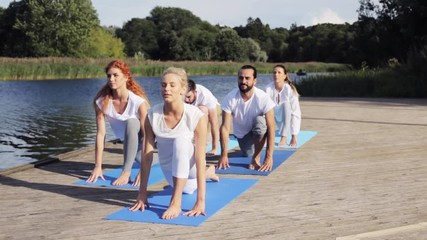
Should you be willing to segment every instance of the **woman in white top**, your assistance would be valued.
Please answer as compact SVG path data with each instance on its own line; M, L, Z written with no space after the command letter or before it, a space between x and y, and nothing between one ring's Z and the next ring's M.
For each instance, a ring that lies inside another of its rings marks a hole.
M294 86L289 78L285 65L278 64L273 69L273 81L267 84L266 89L267 93L276 104L275 111L275 118L281 139L278 145L284 147L287 143L287 136L291 135L290 146L297 146L297 136L300 130L301 122L301 113L299 101L299 95L295 86Z
M187 76L184 69L170 67L162 74L161 81L161 92L164 102L155 106L148 111L147 118L144 125L145 135L143 146L143 159L141 167L141 182L138 197L136 203L129 209L132 211L143 210L149 206L147 195L147 184L150 172L155 144L157 144L159 162L163 173L169 184L174 187L169 207L162 215L162 219L172 219L178 217L182 210L181 207L182 193L192 194L197 188L197 199L192 209L183 215L194 216L205 215L206 178L216 181L220 180L215 173L214 165L206 169L205 154L205 150L207 130L207 117L197 107L184 103L184 97L187 91Z
M196 106L201 110L208 116L208 120L210 125L212 144L212 149L205 154L210 155L214 155L217 153L219 140L218 109L219 103L217 99L210 90L200 84L196 84L193 80L189 79L188 82L188 90L185 96L185 102L192 105Z
M131 169L135 159L140 162L141 152L141 145L143 133L143 123L145 119L149 103L142 87L134 80L126 63L120 60L114 60L107 65L105 69L107 76L107 82L96 95L94 99L94 106L96 114L97 131L96 135L95 152L95 166L87 182L96 182L98 178L105 180L103 176L102 163L106 132L106 118L116 137L123 141L124 162L121 174L112 184L115 185L125 185L130 181ZM139 185L139 174L132 185Z

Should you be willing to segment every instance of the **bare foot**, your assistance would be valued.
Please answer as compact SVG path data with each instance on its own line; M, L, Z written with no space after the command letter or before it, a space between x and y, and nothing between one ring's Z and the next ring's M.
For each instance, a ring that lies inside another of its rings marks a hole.
M112 183L112 185L117 186L121 186L125 185L129 182L130 178L130 172L128 171L122 171L121 175Z
M175 218L179 216L181 212L182 211L180 207L170 206L169 206L167 210L163 213L162 218L163 219L171 219Z
M258 170L261 166L259 162L259 160L256 160L252 159L251 163L250 163L248 168L251 170Z
M135 178L134 183L133 181L132 186L140 186L140 171L138 171L138 173L136 177Z
M206 179L209 179L215 182L218 182L219 181L219 177L220 176L216 175L215 171L215 167L214 165L210 165L206 171Z
M206 153L207 156L212 156L216 155L217 149L213 149L207 152Z
M292 146L297 146L297 140L294 134L291 139L291 141L289 145Z
M279 143L278 142L278 146L286 146L287 142L286 141L286 137L281 137L281 139Z

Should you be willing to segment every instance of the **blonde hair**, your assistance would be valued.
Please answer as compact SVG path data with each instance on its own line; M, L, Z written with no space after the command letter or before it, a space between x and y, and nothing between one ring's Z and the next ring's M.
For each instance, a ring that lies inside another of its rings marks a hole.
M285 74L286 74L285 83L288 83L292 89L294 93L296 96L300 96L295 86L292 82L290 78L289 79L289 75L285 66L281 64L280 64L273 66L273 69L277 67L278 67L283 69Z
M179 77L181 82L182 87L186 89L188 89L188 77L186 71L182 68L172 67L170 67L166 69L161 76L162 81L163 80L165 76L169 74L173 74Z

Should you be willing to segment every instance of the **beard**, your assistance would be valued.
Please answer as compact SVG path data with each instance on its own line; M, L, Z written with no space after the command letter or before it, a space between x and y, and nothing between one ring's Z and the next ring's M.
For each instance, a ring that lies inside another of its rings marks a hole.
M254 85L250 85L252 86L244 84L239 84L239 89L241 93L246 93L250 91L250 89L251 91ZM248 86L245 88L243 88L243 86Z

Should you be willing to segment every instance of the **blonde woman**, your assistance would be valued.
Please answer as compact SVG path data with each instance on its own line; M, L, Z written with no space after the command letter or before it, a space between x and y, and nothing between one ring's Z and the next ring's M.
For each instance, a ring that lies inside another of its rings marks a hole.
M147 118L144 125L145 133L143 148L143 161L141 167L141 180L139 192L136 203L129 209L132 211L143 210L149 206L147 195L147 184L150 172L150 168L152 163L155 139L157 143L159 163L167 181L173 188L170 204L167 209L162 215L162 219L172 219L178 217L181 213L182 193L192 194L197 188L197 199L192 209L183 215L194 216L205 215L206 178L210 179L214 181L219 181L218 177L215 173L215 169L213 165L206 169L205 152L207 129L207 117L198 107L184 103L184 99L187 89L188 80L187 75L184 69L171 67L166 70L161 77L161 94L163 98L163 103L159 104L148 110Z
M287 136L291 135L289 146L297 146L297 136L300 130L301 122L301 111L299 101L299 95L297 90L290 80L285 66L280 64L273 67L273 81L267 84L266 91L272 100L276 103L275 112L275 120L278 127L281 138L278 144L280 146L285 146L287 143Z

